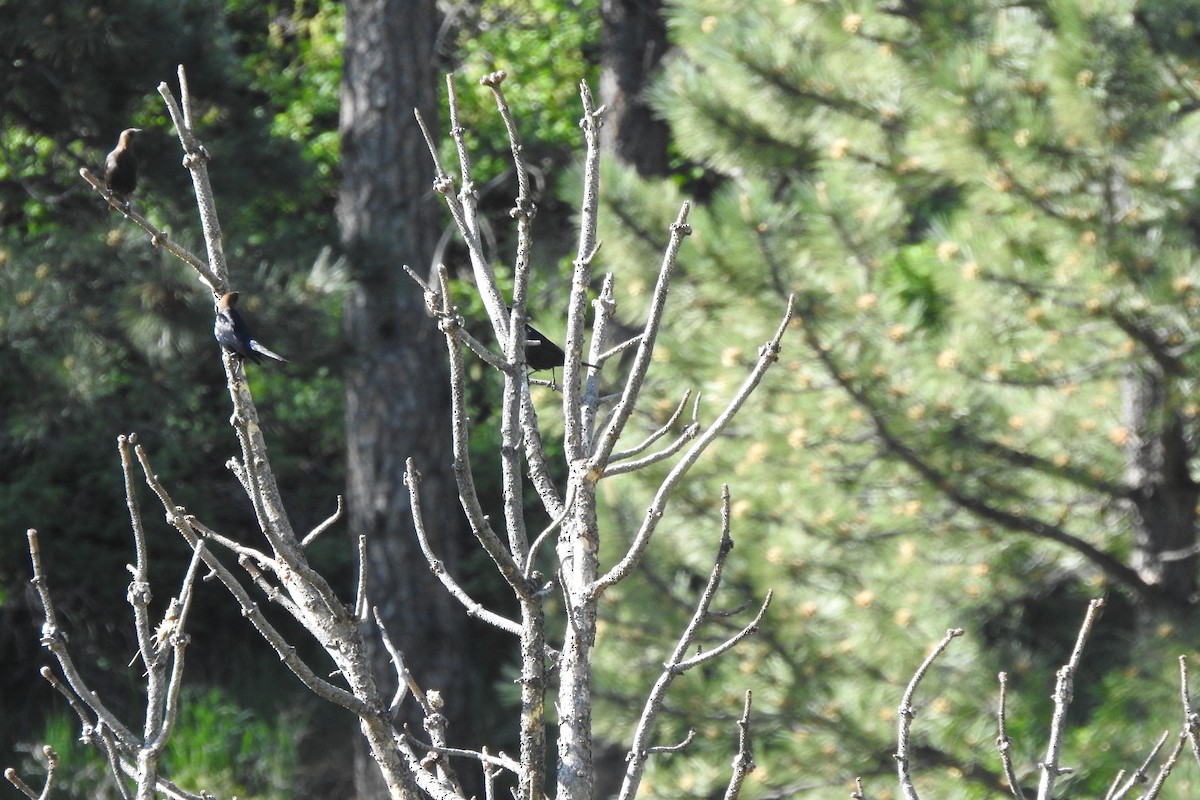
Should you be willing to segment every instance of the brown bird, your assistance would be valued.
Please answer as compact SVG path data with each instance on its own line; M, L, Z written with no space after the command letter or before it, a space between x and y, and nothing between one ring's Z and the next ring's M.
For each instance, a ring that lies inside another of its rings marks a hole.
M267 348L254 338L240 314L235 307L239 296L237 292L230 292L223 295L218 302L214 327L214 336L223 348L240 359L248 359L255 363L262 363L261 355L285 363L286 359Z
M129 205L129 197L136 189L138 164L133 148L134 138L141 133L141 129L131 128L122 131L116 148L107 154L105 161L104 178L106 186L113 195L123 201L127 209Z

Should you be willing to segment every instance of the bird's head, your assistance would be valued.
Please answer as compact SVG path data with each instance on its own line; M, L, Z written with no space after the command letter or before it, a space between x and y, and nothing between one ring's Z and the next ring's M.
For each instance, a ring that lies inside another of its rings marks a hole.
M238 300L239 294L238 292L228 292L221 296L218 302L218 307L222 309L227 309L235 306Z

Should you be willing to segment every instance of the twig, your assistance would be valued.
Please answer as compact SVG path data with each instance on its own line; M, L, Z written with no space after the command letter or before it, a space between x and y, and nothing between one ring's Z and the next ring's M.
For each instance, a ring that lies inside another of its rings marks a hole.
M689 728L688 732L685 736L683 740L673 745L660 745L650 746L646 751L651 754L676 753L683 752L694 740L697 734L694 728Z
M42 603L44 620L42 628L41 644L54 655L72 692L95 714L98 720L115 732L123 747L133 750L139 745L135 737L104 704L96 694L86 685L76 667L66 646L66 639L59 625L46 579L37 531L30 528L27 534L33 572L32 582Z
M1176 745L1160 769L1154 782L1141 800L1155 800L1159 795L1166 781L1174 767L1188 737L1188 733L1185 729L1178 734Z
M563 447L568 463L574 464L591 454L584 445L592 445L590 434L583 423L593 415L584 413L583 395L577 373L583 346L587 295L592 283L592 267L601 243L597 237L599 206L600 131L603 125L603 107L596 108L588 83L581 80L579 87L583 114L579 124L584 136L583 189L580 205L579 235L575 257L572 262L571 288L568 300L563 393L562 404L564 431ZM608 295L602 295L608 303L612 302L612 277L606 279ZM589 394L593 397L598 388L597 379L589 382ZM607 326L606 320L599 333L604 336ZM602 347L602 341L594 340L593 347Z
M1181 697L1184 716L1184 723L1194 758L1200 763L1200 716L1194 711L1190 701L1187 659L1185 655L1179 656Z
M486 746L483 746L480 751L482 769L484 781L484 800L495 800L495 788L496 766L489 761L491 757Z
M258 549L246 546L229 537L223 535L208 527L193 515L189 514L184 517L186 521L193 530L205 539L216 543L238 556L247 558L278 575L281 571L281 565L268 555Z
M208 174L206 165L209 155L206 148L201 144L192 127L192 101L184 69L181 64L177 70L181 97L178 103L166 82L161 82L157 88L164 101L171 116L184 152L183 166L189 170L192 180L208 255L208 273L201 273L216 297L229 291L228 269L222 245L223 239L216 210L215 197Z
M485 748L479 751L441 746L421 741L410 734L406 734L409 741L429 751L446 755L473 759L478 761L482 764L501 768L509 771L516 775L520 774L520 765L510 758L505 757L502 753L498 756L491 756Z
M910 741L911 725L916 713L912 704L916 689L936 659L942 655L954 638L963 635L963 628L949 629L944 637L923 662L912 677L903 695L898 711L899 722L898 729L898 744L895 756L897 763L901 790L906 800L917 800L918 796L912 781L911 772L911 750Z
M640 470L648 466L670 458L681 450L698 435L701 429L699 422L693 419L670 445L640 459L610 466L605 469L602 477L611 477Z
M1115 791L1111 793L1112 800L1121 800L1127 796L1136 785L1146 784L1149 780L1148 773L1151 763L1164 745L1170 734L1169 730L1165 731L1150 751L1140 766L1128 775L1128 779Z
M188 569L183 579L177 602L173 600L159 629L159 638L163 646L170 645L172 649L172 667L167 686L159 730L153 732L147 731L146 744L157 756L166 747L178 718L185 660L184 655L191 638L185 633L194 595L199 566L206 548L205 542L201 539L195 545ZM148 696L152 700L157 692L149 691ZM153 783L157 784L157 775L155 771Z
M444 564L435 554L429 541L422 510L419 490L420 474L416 469L411 458L406 459L404 480L409 490L410 502L415 530L419 546L429 565L431 572L438 578L449 593L463 605L468 615L482 620L500 629L518 636L521 632L520 624L494 612L475 601L446 569Z
M579 414L580 433L583 438L582 445L584 452L591 452L595 445L596 421L604 400L600 393L601 387L601 372L605 363L602 357L609 341L609 330L617 304L614 296L615 276L610 272L603 275L599 294L592 303L594 310L591 344L588 357L593 368L589 370L583 392Z
M620 399L607 426L600 436L591 457L593 467L601 469L607 465L611 454L633 411L648 370L656 341L664 317L667 295L683 239L692 232L687 220L691 205L685 202L670 229L670 236L660 267L655 287L651 296L651 305L634 360Z
M619 581L637 565L664 512L669 495L706 449L723 431L752 393L770 367L778 360L781 340L793 315L794 297L789 297L787 308L774 336L760 350L758 362L720 415L691 446L661 483L642 524L624 557L602 576L588 590L597 595ZM591 461L593 465L602 466L606 461ZM613 431L614 419L608 428Z
M747 774L756 767L753 757L750 733L750 715L752 695L751 690L746 690L743 715L738 719L739 739L738 751L733 761L733 768L730 780L724 796L725 800L735 800L738 796L743 782Z
M1004 773L1011 792L1016 800L1025 800L1024 794L1015 771L1012 760L1012 740L1007 736L1006 724L1007 673L1000 672L998 676L999 686L999 697L997 717L998 726L997 745Z
M1068 663L1058 670L1054 695L1054 711L1051 723L1051 732L1045 761L1039 764L1041 772L1038 794L1039 800L1049 800L1053 795L1054 784L1060 775L1070 772L1069 768L1060 767L1060 756L1065 730L1066 713L1073 694L1073 680L1081 658L1084 644L1104 604L1103 599L1093 599L1090 603Z
M1121 785L1123 784L1126 773L1126 769L1119 769L1105 796L1104 800L1114 800Z
M603 363L614 356L641 343L643 335L640 333L612 347L595 357L594 363L598 364Z
M630 750L626 758L628 764L618 800L631 800L636 796L649 754L655 751L649 744L649 738L667 692L675 678L692 668L718 656L745 638L756 630L770 602L770 591L756 617L743 628L720 644L689 658L685 658L686 653L690 650L701 625L709 617L709 609L719 587L725 563L733 546L730 534L730 490L726 484L722 489L722 519L720 541L708 581L691 618L680 637L675 648L647 697L636 727Z
M301 547L306 548L321 535L339 521L343 514L343 497L339 494L336 498L336 509L334 513L323 521L301 540Z
M610 455L609 464L635 456L646 450L655 442L666 434L682 414L691 395L691 391L687 390L680 402L667 420L658 428L647 436L644 440L630 448L614 452ZM698 403L700 398L698 393L696 402L693 406L692 422L697 422ZM605 474L613 474L611 466Z
M428 702L424 693L416 683L404 662L402 654L392 641L385 626L378 607L372 607L372 611L382 642L395 670L397 678L397 686L396 691L388 707L389 714L395 718L406 694L410 689L420 705L428 713Z
M133 210L124 208L120 202L115 199L99 179L85 167L79 170L80 176L100 194L105 197L110 207L120 212L148 233L154 247L161 247L195 270L203 283L215 294L220 281L202 259L170 238L168 233L158 228L143 216Z
M138 641L140 657L146 670L151 671L155 657L154 637L151 628L148 610L151 594L148 573L146 538L138 500L134 468L134 460L130 447L136 440L136 434L118 436L118 449L121 462L127 506L129 513L135 549L135 563L132 568L133 578L127 590L127 599L133 609L135 633Z
M528 581L531 577L536 554L541 546L555 530L559 529L571 510L576 484L572 482L568 487L567 494L562 503L562 510L536 538L530 547L522 574Z
M356 620L362 621L366 619L367 607L367 594L368 564L366 534L360 534L357 539L357 549L358 565L356 585L355 603L353 609L353 615Z
M56 771L58 763L58 755L52 747L44 745L42 751L47 761L45 782L41 793L36 792L23 781L12 768L6 768L5 773L6 779L25 795L33 800L49 800L56 781Z

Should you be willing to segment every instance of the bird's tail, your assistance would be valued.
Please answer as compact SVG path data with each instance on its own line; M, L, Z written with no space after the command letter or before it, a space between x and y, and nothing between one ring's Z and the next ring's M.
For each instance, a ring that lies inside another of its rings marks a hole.
M281 356L262 345L256 340L251 340L249 344L251 350L259 354L283 363L288 363L288 359Z

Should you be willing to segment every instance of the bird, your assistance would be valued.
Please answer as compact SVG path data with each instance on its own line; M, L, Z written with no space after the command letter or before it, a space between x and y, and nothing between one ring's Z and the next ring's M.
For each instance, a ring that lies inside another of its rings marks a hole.
M526 363L531 371L540 371L563 366L565 362L565 353L558 345L551 341L542 333L526 323L525 328L526 346Z
M104 173L105 185L114 196L120 198L128 209L130 196L136 188L138 164L133 148L133 140L142 130L134 127L121 131L117 146L106 155Z
M526 346L526 363L531 371L540 371L565 366L565 355L564 350L526 322L525 326ZM595 366L586 362L580 362L582 366L589 367Z
M227 292L218 300L214 329L214 335L222 348L239 359L248 359L257 364L262 364L261 355L285 363L289 361L265 347L252 336L243 318L235 307L239 296L238 292Z

